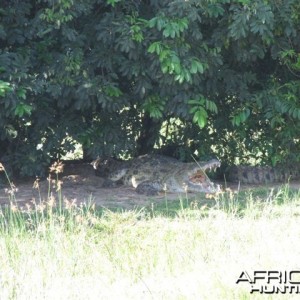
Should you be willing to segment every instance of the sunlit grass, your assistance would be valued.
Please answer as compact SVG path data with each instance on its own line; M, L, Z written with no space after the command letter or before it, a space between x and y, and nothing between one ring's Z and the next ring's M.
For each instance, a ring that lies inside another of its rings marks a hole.
M98 210L91 204L81 204L62 199L54 199L49 193L49 199L18 208L12 193L11 204L0 209L0 299L262 299L260 294L249 294L249 287L245 284L235 285L242 271L267 270L292 270L300 268L300 231L299 227L300 203L299 193L290 191L288 185L276 190L241 192L237 193L229 190L202 201L196 199L190 200L186 197L172 202L167 200L160 204L128 211L113 212L105 209Z

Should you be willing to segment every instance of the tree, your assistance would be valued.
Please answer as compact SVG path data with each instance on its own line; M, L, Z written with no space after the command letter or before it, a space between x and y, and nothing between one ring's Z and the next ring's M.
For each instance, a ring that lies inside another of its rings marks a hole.
M229 0L175 1L69 0L21 1L2 1L0 8L1 21L0 26L0 104L3 108L0 112L1 139L0 159L14 170L25 175L43 174L50 161L57 158L74 147L75 142L82 143L87 157L94 157L99 154L114 155L138 155L154 148L174 149L168 153L188 160L195 153L203 159L208 155L216 155L229 163L235 162L238 158L240 162L259 157L262 162L274 164L286 160L297 160L300 112L298 71L299 67L299 3L295 0L282 1L274 0Z

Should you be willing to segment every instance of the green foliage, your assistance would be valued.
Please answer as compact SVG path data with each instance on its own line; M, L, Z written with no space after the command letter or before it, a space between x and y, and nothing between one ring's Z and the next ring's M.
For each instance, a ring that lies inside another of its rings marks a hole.
M217 113L218 111L216 104L214 102L207 99L200 95L198 99L199 100L189 100L188 103L191 107L189 111L193 116L193 122L197 124L199 124L198 125L200 129L204 128L207 123L208 115L207 111L214 112L212 113Z
M114 7L117 3L121 1L122 0L107 0L106 2Z
M0 80L0 96L3 96L1 97L5 96L5 94L12 91L12 89L9 83L7 82L3 82L5 81Z
M232 117L231 121L234 126L238 126L242 123L243 123L248 119L250 115L250 111L249 108L246 108L241 111L236 112L232 112L235 114Z
M186 30L188 29L188 20L186 17L182 18L167 18L164 13L162 15L152 18L149 22L149 27L152 28L156 27L157 30L162 32L163 37L167 38L171 37L173 40L175 37L179 38L182 33Z
M25 104L21 102L21 103L18 104L15 109L14 114L19 117L24 117L22 116L26 114L30 116L32 109L33 108L29 105Z
M48 162L58 158L73 148L76 141L82 143L86 153L91 158L100 154L114 155L139 155L139 141L151 141L149 148L176 146L184 159L191 159L191 154L206 155L216 155L227 163L245 162L251 159L263 163L299 160L300 108L299 103L299 30L300 18L298 1L257 0L151 1L123 1L115 0L5 1L0 4L1 23L0 28L0 104L3 108L0 112L0 161L4 161L18 174L42 174Z
M149 96L144 103L143 107L146 113L149 113L150 117L156 119L160 119L163 117L163 113L165 104L165 101L159 97L157 96Z
M245 3L243 6L238 5L234 5L230 8L233 12L233 21L229 27L229 32L230 36L236 40L242 39L252 34L256 34L261 36L262 40L266 42L270 42L273 36L272 31L274 24L274 15L272 11L271 6L267 3L263 1L253 1Z

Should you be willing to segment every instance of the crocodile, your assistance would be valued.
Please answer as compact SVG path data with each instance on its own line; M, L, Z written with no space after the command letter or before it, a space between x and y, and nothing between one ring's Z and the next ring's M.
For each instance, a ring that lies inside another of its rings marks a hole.
M206 162L185 163L173 158L161 155L155 155L147 154L127 161L119 161L111 158L103 159L99 158L92 162L98 176L105 178L108 182L115 183L119 182L124 185L134 187L137 193L149 195L157 195L161 192L198 192L215 193L220 190L220 186L210 181L206 173L207 170L214 170L220 166L220 163L216 158Z
M233 182L238 182L248 184L268 184L282 182L286 182L290 180L300 179L300 171L299 164L293 166L283 165L279 165L275 167L267 166L248 166L242 165L236 166L232 166L228 169L226 173L227 180Z

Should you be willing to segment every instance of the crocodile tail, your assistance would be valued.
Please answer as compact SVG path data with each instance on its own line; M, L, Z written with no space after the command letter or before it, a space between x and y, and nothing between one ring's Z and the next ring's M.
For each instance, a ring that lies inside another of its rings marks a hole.
M291 179L296 179L300 178L300 173L299 168L287 168L283 166L272 167L268 166L255 166L257 167L249 166L231 166L226 173L228 181L244 183L249 184L264 184L280 182L285 182Z

